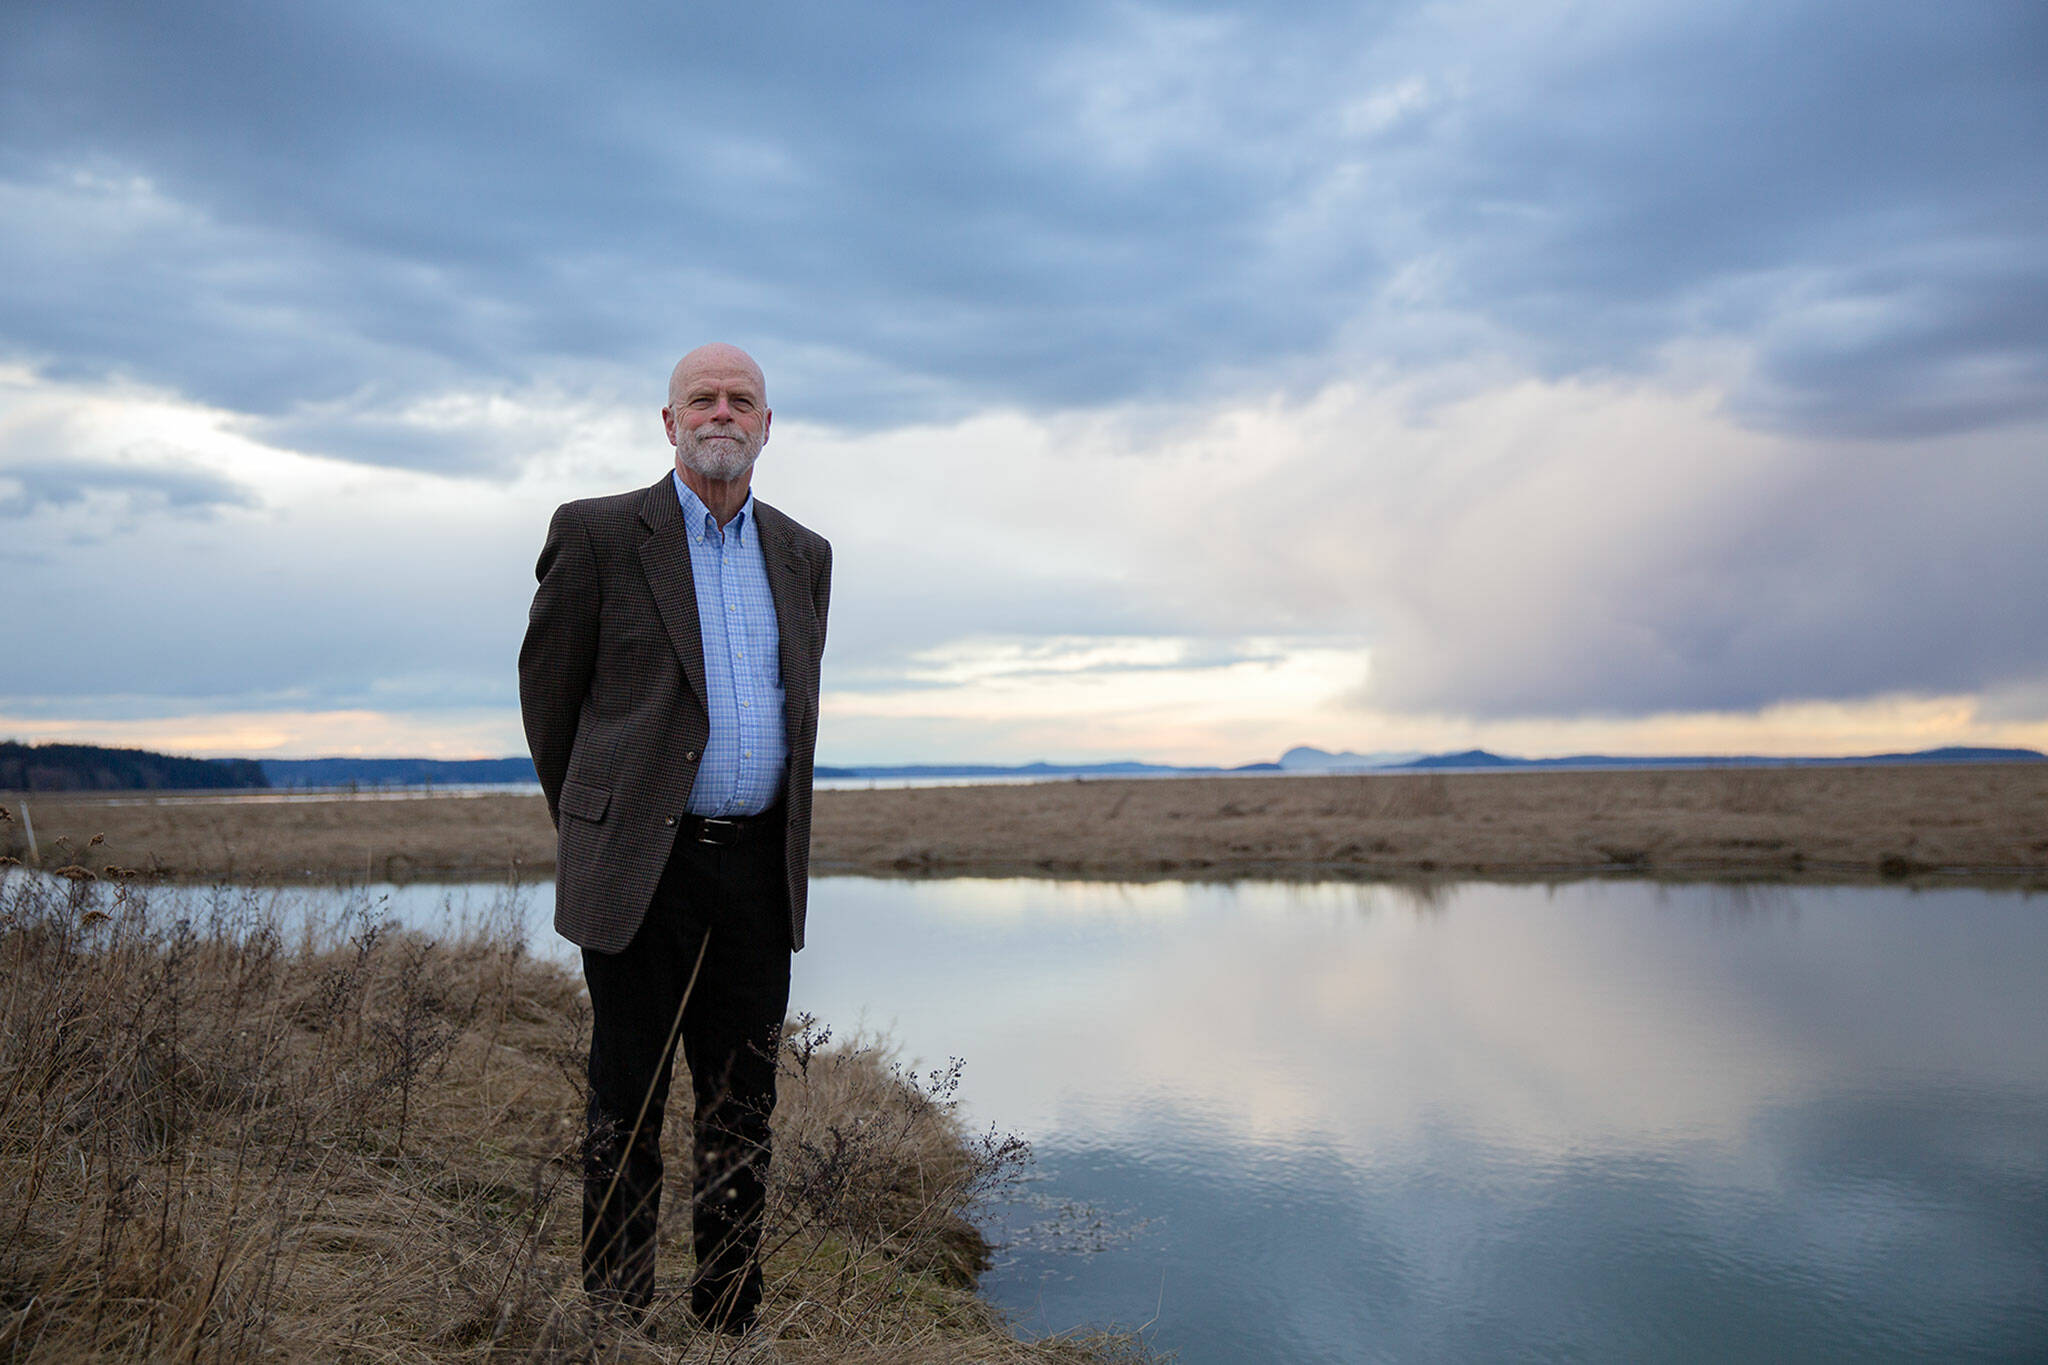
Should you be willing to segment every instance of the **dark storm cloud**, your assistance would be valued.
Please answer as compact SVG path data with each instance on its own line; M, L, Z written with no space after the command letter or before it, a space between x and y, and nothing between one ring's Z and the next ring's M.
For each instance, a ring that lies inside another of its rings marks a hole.
M458 470L504 459L497 451L416 448L377 404L449 387L518 387L561 365L656 376L683 342L731 334L774 356L780 404L832 422L931 421L991 403L1079 405L1190 392L1216 374L1268 370L1312 382L1368 353L1422 361L1484 343L1554 372L1642 366L1678 337L1730 338L1756 348L1757 370L1740 400L1750 421L1829 431L1958 430L2041 410L2048 335L2043 75L2048 13L2028 2L1938 8L1900 3L1567 9L1430 8L765 6L702 17L653 6L582 15L490 6L44 5L5 21L0 240L17 266L0 285L0 345L58 375L132 375L261 418L324 404L319 440L346 458Z
M1453 299L1510 327L1555 369L1639 363L1661 343L1686 334L1746 338L1758 345L1759 373L1741 405L1753 417L1816 431L1883 435L1965 429L2048 407L2048 105L2048 11L2024 3L1965 7L1768 5L1660 9L1580 42L1560 37L1561 62L1538 50L1501 85L1453 112L1408 183L1424 185L1428 227L1458 258Z
M33 24L11 72L12 180L98 217L137 214L125 177L140 176L181 209L125 240L39 251L32 229L17 228L17 246L74 267L72 280L24 280L13 303L20 349L86 367L143 368L207 399L262 414L341 396L373 382L516 382L563 355L657 368L683 335L765 333L787 346L850 354L884 375L878 396L859 383L815 396L829 416L890 417L892 387L929 407L931 378L960 405L991 395L1106 400L1188 362L1312 336L1278 311L1245 308L1245 281L1226 270L1186 272L1187 253L1223 257L1242 229L1230 202L1242 188L1187 162L1111 177L1088 165L1060 129L1042 82L1058 16L964 31L904 13L889 21L826 7L798 18L697 31L662 9L572 30L488 18L355 18L253 7L245 13L66 11ZM83 275L111 306L72 309ZM1184 340L1163 355L1155 332L1177 320ZM79 168L113 181L76 186Z
M1742 711L1779 702L1880 696L1990 693L2004 716L2039 720L2048 708L2048 558L2039 553L2039 508L2048 504L2048 463L2032 452L1887 453L1847 449L1762 463L1717 485L1710 462L1681 463L1647 457L1586 463L1604 474L1575 488L1605 486L1613 512L1587 506L1587 499L1518 498L1518 516L1491 518L1482 538L1466 533L1447 546L1428 530L1387 523L1376 532L1402 569L1375 586L1384 626L1365 703L1493 716ZM1664 501L1645 492L1665 480L1688 486L1682 498ZM1732 502L1746 510L1741 520L1715 513Z

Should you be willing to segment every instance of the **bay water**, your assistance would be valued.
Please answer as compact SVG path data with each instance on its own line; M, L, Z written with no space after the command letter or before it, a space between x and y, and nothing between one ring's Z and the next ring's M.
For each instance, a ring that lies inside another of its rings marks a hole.
M1187 1364L1401 1360L2048 1359L2048 898L1985 890L1584 882L1562 885L1203 884L826 878L813 883L809 947L796 958L792 1002L847 1035L884 1039L920 1071L964 1058L964 1116L1031 1140L1035 1167L988 1229L1003 1248L982 1289L1032 1334L1121 1325ZM549 930L545 884L508 906L499 887L369 887L362 902L433 931L509 914L527 924L535 950L575 957Z

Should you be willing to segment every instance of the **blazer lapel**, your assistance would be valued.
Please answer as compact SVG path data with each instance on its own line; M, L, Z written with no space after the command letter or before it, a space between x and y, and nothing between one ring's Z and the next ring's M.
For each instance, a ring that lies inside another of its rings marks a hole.
M804 708L811 703L814 689L804 664L811 655L807 638L800 641L798 632L809 633L814 610L809 595L808 562L794 544L781 513L755 499L756 526L778 622L779 661L786 702L786 722L793 736Z
M639 514L652 533L639 547L640 561L671 642L687 681L701 703L708 705L700 624L685 522L671 479L665 478L648 490Z

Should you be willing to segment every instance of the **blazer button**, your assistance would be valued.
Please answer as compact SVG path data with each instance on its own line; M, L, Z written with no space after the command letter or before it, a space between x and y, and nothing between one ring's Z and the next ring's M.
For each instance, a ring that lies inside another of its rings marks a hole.
M665 824L669 826L674 826L677 822L676 817L673 814L665 816Z
M694 750L690 750L685 753L685 761L696 761L699 756L698 751Z

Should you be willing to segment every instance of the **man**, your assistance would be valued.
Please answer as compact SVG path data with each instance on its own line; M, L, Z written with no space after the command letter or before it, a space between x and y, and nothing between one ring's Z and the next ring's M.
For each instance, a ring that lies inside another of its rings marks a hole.
M750 494L751 471L772 422L761 370L743 350L715 343L690 352L674 368L663 413L675 466L648 490L567 503L555 512L537 568L538 585L519 662L524 729L558 835L555 928L581 947L593 1015L584 1168L583 1283L597 1305L643 1322L651 1301L662 1168L659 1140L675 1047L681 1045L695 1098L691 1309L704 1324L739 1333L751 1327L762 1290L757 1258L777 1054L788 995L790 954L803 945L815 728L832 556L828 542Z

